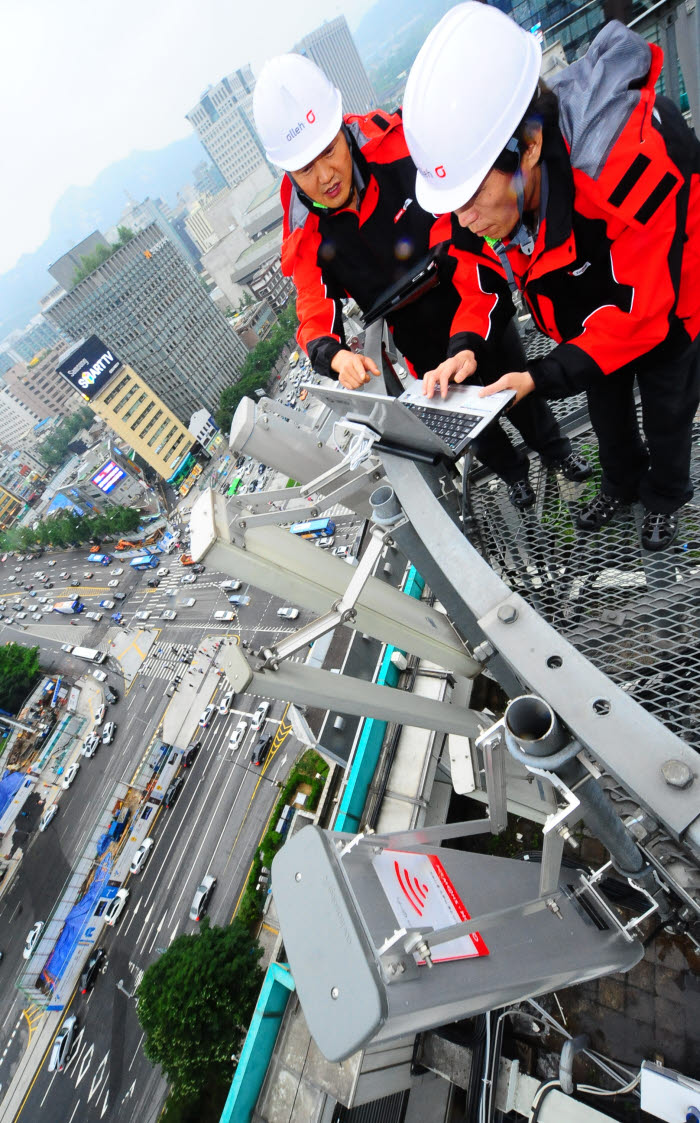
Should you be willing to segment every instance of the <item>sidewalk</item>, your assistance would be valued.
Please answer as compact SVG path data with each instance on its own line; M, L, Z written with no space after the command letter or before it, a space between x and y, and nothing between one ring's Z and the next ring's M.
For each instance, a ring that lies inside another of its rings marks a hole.
M160 634L160 628L145 628L128 629L117 627L111 627L106 634L104 641L108 655L119 665L127 689L132 685L143 663Z

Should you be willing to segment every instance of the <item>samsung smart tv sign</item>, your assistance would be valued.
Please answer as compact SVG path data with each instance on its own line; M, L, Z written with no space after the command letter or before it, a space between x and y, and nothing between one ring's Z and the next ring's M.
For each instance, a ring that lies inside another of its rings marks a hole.
M99 338L93 335L82 341L63 359L59 363L57 370L85 400L90 401L100 393L111 379L122 369L123 363Z

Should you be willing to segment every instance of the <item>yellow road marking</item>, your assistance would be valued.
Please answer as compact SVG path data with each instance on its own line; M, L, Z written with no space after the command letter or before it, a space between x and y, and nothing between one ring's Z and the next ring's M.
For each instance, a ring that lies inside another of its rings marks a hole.
M77 991L77 983L69 1001L65 1007L61 1018L42 1058L36 1069L34 1076L15 1117L14 1123L18 1120L32 1091L38 1077L48 1054L61 1027L71 1005Z

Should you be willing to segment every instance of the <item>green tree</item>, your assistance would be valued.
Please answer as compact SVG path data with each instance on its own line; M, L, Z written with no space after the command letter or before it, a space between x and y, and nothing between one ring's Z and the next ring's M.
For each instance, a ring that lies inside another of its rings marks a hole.
M281 312L268 337L258 343L246 357L242 366L239 380L231 386L226 388L220 396L218 409L215 414L215 420L220 429L225 433L229 431L232 419L238 404L244 396L254 397L255 391L265 387L271 375L273 368L286 344L294 337L298 324L294 302L290 301L286 308Z
M49 467L60 467L65 461L67 457L68 446L79 431L90 424L94 418L92 411L87 407L82 407L73 414L63 419L46 439L38 445L37 452L42 461Z
M99 244L92 253L81 257L81 265L74 273L72 288L76 285L107 260L119 249L134 237L133 231L124 226L119 226L117 230L118 238L116 242L107 245Z
M232 1073L231 1055L237 1051L253 1012L263 978L263 972L258 963L262 950L238 919L226 927L212 927L205 916L198 935L181 934L146 971L137 992L139 1021L146 1035L145 1052L152 1063L161 1065L176 1093L183 1097L200 1094L209 1083L230 1080Z
M38 657L39 647L28 647L12 642L0 648L0 707L12 714L16 713L40 674Z

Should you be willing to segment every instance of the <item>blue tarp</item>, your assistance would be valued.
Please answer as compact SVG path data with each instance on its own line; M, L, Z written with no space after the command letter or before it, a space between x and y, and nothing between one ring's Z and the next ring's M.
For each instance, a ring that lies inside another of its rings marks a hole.
M109 872L112 865L112 854L107 854L96 871L92 882L86 893L73 907L67 917L54 949L41 974L42 980L50 986L55 986L62 976L76 949L85 929L87 922L91 916L109 878Z
M26 778L25 772L5 770L0 783L0 819L4 815L12 800Z

